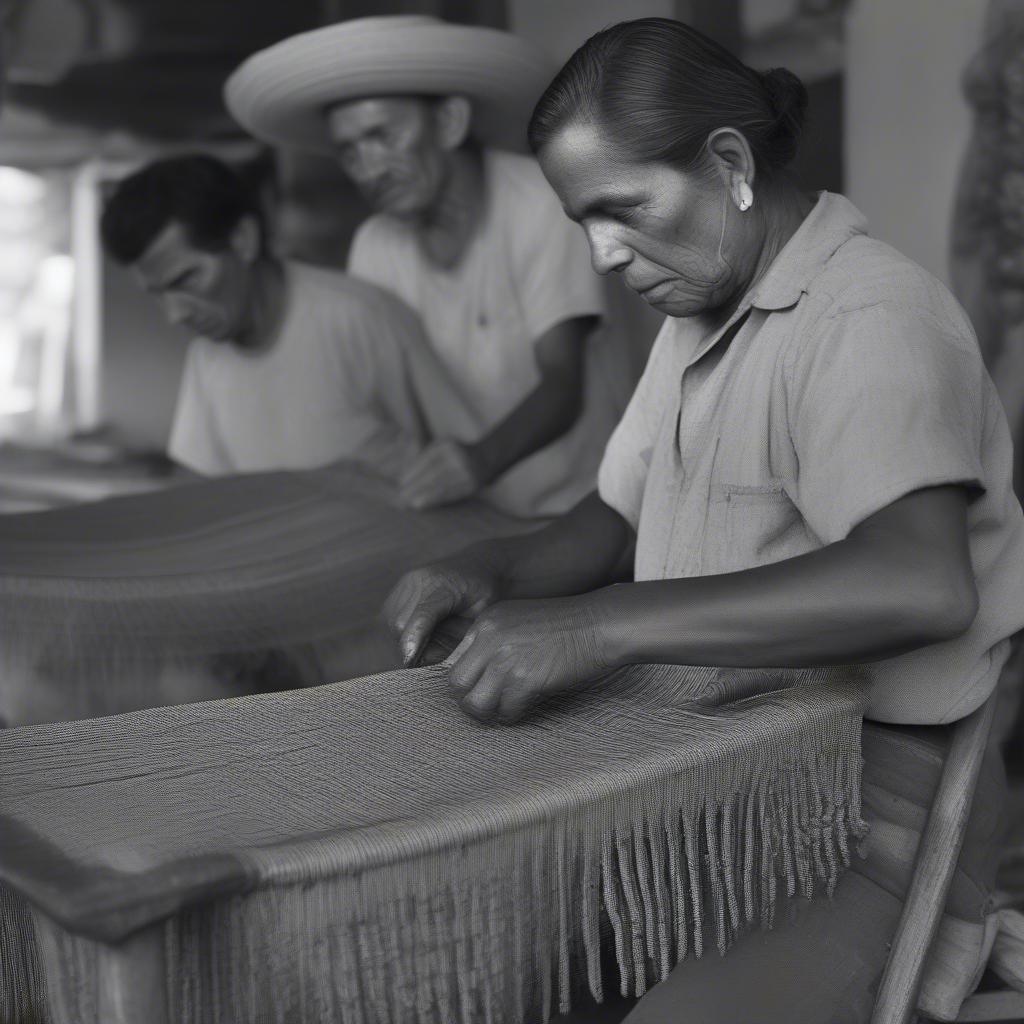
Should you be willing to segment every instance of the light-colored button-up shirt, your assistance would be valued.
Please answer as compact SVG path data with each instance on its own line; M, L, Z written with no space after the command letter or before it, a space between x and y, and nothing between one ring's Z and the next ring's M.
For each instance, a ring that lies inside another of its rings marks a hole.
M910 492L934 485L962 485L969 489L968 541L980 599L979 614L965 635L867 666L873 685L868 717L895 723L936 723L956 720L980 705L993 689L1008 652L1008 638L1024 625L1024 519L1012 489L1012 448L1005 418L967 318L947 289L931 275L883 243L866 236L864 219L844 197L825 193L726 326L711 333L700 318L666 320L639 386L605 453L599 477L600 496L637 529L636 580L675 578L734 572L794 557L843 539L863 520Z

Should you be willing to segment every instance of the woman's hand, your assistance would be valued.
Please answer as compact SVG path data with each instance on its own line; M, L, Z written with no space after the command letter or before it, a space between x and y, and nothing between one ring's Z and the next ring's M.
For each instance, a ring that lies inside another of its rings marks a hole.
M574 597L497 603L481 613L466 635L460 655L451 668L450 685L461 698L461 706L470 715L484 721L513 722L523 717L533 706L550 695L585 685L612 667L603 638L600 592Z
M397 637L404 665L411 666L418 662L436 627L444 620L452 616L476 617L485 609L500 599L503 583L501 558L476 546L447 559L412 570L402 577L386 599L383 613L386 621Z

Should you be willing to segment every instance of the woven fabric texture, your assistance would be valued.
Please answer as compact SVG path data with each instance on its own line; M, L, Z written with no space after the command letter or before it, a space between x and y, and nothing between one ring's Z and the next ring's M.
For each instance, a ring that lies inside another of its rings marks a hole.
M485 537L534 527L474 501L422 514L396 507L390 485L350 464L338 464L326 470L239 476L49 512L0 517L0 617L5 624L0 643L0 718L12 725L113 714L145 707L329 682L398 666L397 651L378 615L389 590L403 571Z
M487 727L461 714L449 693L443 666L390 672L321 687L140 711L103 719L32 726L0 732L0 818L65 856L78 870L121 870L173 904L175 883L197 857L228 854L245 867L250 891L181 910L164 923L172 1019L199 1024L452 1024L524 1024L569 1007L581 985L602 997L601 934L614 951L622 992L641 993L686 956L726 949L740 928L770 924L777 895L827 890L850 859L848 836L860 832L862 682L848 670L780 672L640 666L618 672L594 689L560 697L515 727ZM37 916L53 1024L96 1023L96 946ZM27 1021L40 1003L37 956L19 895L7 891L0 940L6 977L0 989L0 1021Z

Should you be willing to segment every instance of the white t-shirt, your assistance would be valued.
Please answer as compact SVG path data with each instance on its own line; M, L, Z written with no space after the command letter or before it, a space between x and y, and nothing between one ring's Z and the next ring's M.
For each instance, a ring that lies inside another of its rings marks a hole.
M422 418L410 380L407 353L410 346L428 346L415 313L375 287L331 271L290 263L285 265L287 307L275 341L266 349L255 351L203 338L193 339L186 358L169 445L169 455L181 464L207 475L316 468L345 457L360 460L393 477L416 456L425 440Z
M540 380L533 349L534 342L549 329L570 318L605 315L604 283L592 270L585 235L567 219L557 198L532 158L499 151L484 151L484 170L487 201L483 220L458 265L450 269L439 268L424 255L413 225L382 214L369 218L356 233L349 259L349 272L392 291L419 313L435 352L473 412L474 429L461 431L446 420L446 410L424 402L424 412L433 433L472 442L492 429L536 387ZM619 414L598 349L608 341L600 329L589 339L584 410L570 432L517 464L484 493L497 505L521 516L562 513L596 486L596 473L603 449Z

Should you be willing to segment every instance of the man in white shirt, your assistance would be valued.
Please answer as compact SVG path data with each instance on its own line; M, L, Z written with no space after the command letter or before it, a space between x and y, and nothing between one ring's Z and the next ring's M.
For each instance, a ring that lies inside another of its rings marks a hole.
M619 412L604 365L607 332L595 331L605 316L604 289L591 269L585 237L566 222L556 197L531 159L497 147L519 144L532 103L552 75L547 61L527 43L507 33L446 23L415 15L357 19L294 37L251 57L228 81L225 95L231 113L254 135L275 143L333 153L376 212L357 232L348 263L351 273L393 291L419 313L435 352L471 411L467 423L447 424L443 410L424 409L437 436L399 480L401 497L414 508L440 505L479 492L506 510L527 516L564 512L593 488L601 453Z
M168 451L176 462L204 475L314 468L345 458L363 462L394 480L414 463L427 438L410 377L408 350L426 345L416 314L379 289L336 273L276 260L266 250L261 212L236 173L210 156L195 155L156 161L122 181L106 205L101 226L105 246L116 260L132 267L142 286L159 300L169 321L192 330Z

